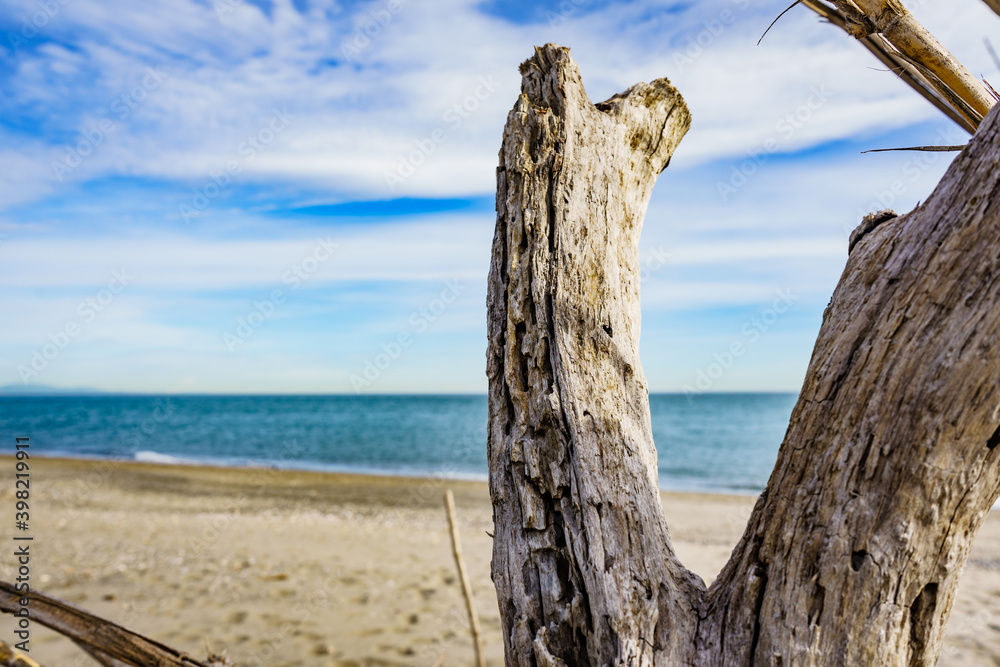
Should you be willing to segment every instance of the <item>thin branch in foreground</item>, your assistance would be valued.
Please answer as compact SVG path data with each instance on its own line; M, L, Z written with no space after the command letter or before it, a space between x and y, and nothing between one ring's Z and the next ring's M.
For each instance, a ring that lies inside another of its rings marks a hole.
M983 77L982 81L992 96L998 101L1000 101L1000 95L987 80Z
M984 43L988 52L990 55L997 69L1000 70L1000 58L995 51L991 42L988 37L984 38Z
M11 615L21 609L20 599L25 597L29 600L32 619L69 638L103 665L117 667L156 665L162 667L213 667L210 663L200 662L163 644L78 608L66 602L35 591L25 593L19 592L9 583L0 581L0 611Z
M873 149L862 151L862 154L883 152L900 151L912 151L935 152L956 152L964 149L966 145L945 145L941 146L932 146L910 147L895 148Z
M783 16L801 2L803 0L796 0L792 4L780 13L772 22L764 32L758 41L756 46L759 46L763 39L769 31L778 21Z
M900 78L951 119L971 134L975 132L985 113L994 103L984 87L907 12L899 14L899 20L905 24L905 31L892 23L881 26L891 34L880 33L878 24L865 13L857 10L854 6L837 2L837 8L819 0L800 0L802 4L854 37L882 62L892 69ZM838 8L850 9L849 16ZM880 15L879 23L885 23L884 16ZM867 7L876 1L861 3Z
M454 557L458 571L470 621L470 627L475 653L477 667L485 667L485 660L483 655L480 625L475 607L470 581L463 557L452 491L447 489L445 495L445 502Z
M981 118L986 115L995 103L978 80L899 2L884 0L855 0L849 4L856 5L871 23L875 30L887 39L906 58L924 68L940 80L944 87L970 107ZM848 5L847 0L837 0L838 7Z

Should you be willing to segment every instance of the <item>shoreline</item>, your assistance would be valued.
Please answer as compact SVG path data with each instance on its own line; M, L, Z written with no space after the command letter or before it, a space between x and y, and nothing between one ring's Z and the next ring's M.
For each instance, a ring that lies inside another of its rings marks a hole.
M473 659L463 600L451 552L443 495L448 487L454 492L461 538L481 623L488 665L503 665L501 632L495 592L490 578L492 509L486 482L250 468L229 468L122 461L35 457L31 458L31 586L196 657L225 649L236 664L325 666L471 664ZM986 667L1000 660L1000 516L990 513L975 544L955 604L940 665ZM753 496L665 492L660 495L674 548L682 563L709 583L724 565L741 536L756 500ZM72 643L36 624L32 626L31 656L44 664L90 665ZM0 487L3 505L13 512L13 484ZM0 560L0 577L11 581L13 571L10 558ZM12 539L13 521L5 523L0 538ZM13 457L3 456L0 465L13 471Z

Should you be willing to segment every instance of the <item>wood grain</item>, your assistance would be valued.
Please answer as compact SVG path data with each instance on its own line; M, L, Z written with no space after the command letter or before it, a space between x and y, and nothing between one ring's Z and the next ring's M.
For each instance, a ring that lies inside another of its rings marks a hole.
M495 528L493 568L509 665L934 665L961 572L977 531L1000 491L1000 249L1000 122L994 109L924 205L860 233L829 306L773 473L730 560L710 590L676 560L657 497L657 461L650 428L647 387L638 358L640 313L637 244L649 193L691 121L682 99L665 79L639 85L598 105L590 103L568 50L548 44L522 65L522 93L508 117L498 171L497 220L488 290L489 464Z

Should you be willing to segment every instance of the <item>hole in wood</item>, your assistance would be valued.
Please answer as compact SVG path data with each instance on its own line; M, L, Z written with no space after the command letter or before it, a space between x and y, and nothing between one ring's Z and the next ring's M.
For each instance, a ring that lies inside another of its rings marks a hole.
M936 600L938 592L938 585L935 581L927 584L913 602L910 608L910 635L914 655L920 655L924 653L932 631L932 622L936 606Z
M987 443L987 447L991 450L995 448L1000 442L1000 426L997 429L989 439Z

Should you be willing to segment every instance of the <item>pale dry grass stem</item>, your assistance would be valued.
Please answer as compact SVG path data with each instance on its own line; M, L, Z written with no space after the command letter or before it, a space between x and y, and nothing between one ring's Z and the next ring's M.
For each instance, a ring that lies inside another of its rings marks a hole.
M905 82L941 111L971 134L975 132L983 118L997 101L988 86L978 80L897 0L799 0L802 4L858 39L862 44ZM986 0L989 5L1000 13L1000 0Z

